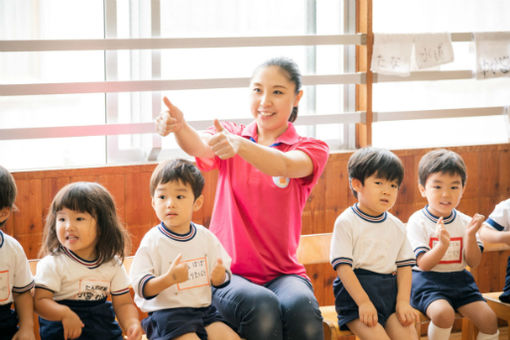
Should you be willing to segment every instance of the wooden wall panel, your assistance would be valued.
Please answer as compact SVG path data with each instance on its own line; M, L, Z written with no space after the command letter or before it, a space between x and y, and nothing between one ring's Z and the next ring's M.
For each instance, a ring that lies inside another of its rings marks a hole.
M19 209L6 224L5 231L19 240L23 246L29 258L36 258L40 245L45 217L52 199L59 189L68 183L80 180L96 181L104 185L114 196L120 218L126 225L132 238L134 252L145 232L158 222L151 206L151 200L149 192L149 179L156 164L103 167L94 168L21 172L14 173L19 192L16 203ZM457 147L451 149L462 155L468 167L468 181L464 196L458 209L468 214L480 213L486 215L490 213L496 203L510 196L510 144L505 144ZM312 192L303 212L303 234L331 232L336 218L341 212L355 202L348 184L347 163L352 152L336 152L331 154L325 170L319 182ZM419 160L429 149L395 150L405 166L405 175L393 213L405 222L413 212L423 207L427 202L421 197L417 188L418 179L417 166ZM481 291L494 291L502 288L506 265L506 259L510 252L485 253L482 265L472 271L478 279ZM330 304L334 301L330 286L336 274L329 265L306 266L312 280L319 300L321 304ZM206 184L204 189L205 201L203 208L194 214L194 221L204 225L209 225L214 200L217 172L204 173Z

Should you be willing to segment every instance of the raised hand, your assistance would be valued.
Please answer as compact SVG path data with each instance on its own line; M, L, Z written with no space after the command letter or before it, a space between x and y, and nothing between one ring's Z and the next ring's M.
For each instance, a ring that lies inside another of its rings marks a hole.
M216 264L212 271L211 276L211 284L214 286L218 286L224 283L225 279L226 271L225 265L224 267L222 259L218 259Z
M214 125L216 129L216 134L211 137L208 144L216 156L217 156L221 159L228 159L234 157L238 153L240 144L239 137L230 133L224 129L220 122L216 118L214 121Z
M188 272L188 268L187 264L183 263L180 262L182 257L182 254L178 254L170 266L169 271L168 269L167 275L170 279L173 285L174 284L179 283L187 281L189 277Z
M472 236L476 236L474 235L478 232L482 225L485 218L483 215L476 213L473 217L470 222L466 228L466 234Z
M166 110L161 112L155 120L157 133L163 136L177 132L183 127L184 123L184 119L182 111L177 107L173 105L167 97L163 97L163 101L168 110Z
M446 248L448 248L450 240L450 236L444 225L443 221L443 217L440 217L436 225L436 233L439 240L440 245L441 245Z

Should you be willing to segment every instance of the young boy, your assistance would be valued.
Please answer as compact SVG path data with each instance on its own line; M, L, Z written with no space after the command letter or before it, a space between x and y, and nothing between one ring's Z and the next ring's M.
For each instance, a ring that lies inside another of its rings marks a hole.
M33 302L31 292L34 282L24 250L17 240L10 236L0 231L0 339L13 339L17 340L26 339L35 339L33 328ZM0 227L4 226L13 209L17 191L14 179L7 169L0 165ZM13 301L15 306L15 311L11 310L11 305ZM19 330L18 327L18 318L19 320Z
M427 199L428 205L411 216L407 225L408 236L418 264L413 268L413 276L411 302L412 306L423 312L431 319L428 330L428 337L432 340L449 338L456 310L473 321L479 332L477 339L498 339L497 319L493 312L483 299L471 274L465 269L466 265L474 267L480 263L483 244L476 238L483 221L483 216L477 214L472 218L456 210L462 196L466 181L466 168L462 158L457 153L444 149L440 149L429 152L423 156L419 163L419 192Z
M510 244L510 198L497 204L495 208L486 221L484 225L480 230L480 237L483 241L497 243L505 243ZM503 302L510 303L510 258L509 256L507 267L505 281L503 292L498 298Z
M402 164L398 157L389 151L370 147L357 150L348 161L348 169L351 188L358 202L344 211L335 221L330 256L332 265L338 275L333 284L338 321L341 328L347 327L361 339L418 339L413 323L416 319L416 313L410 305L411 268L415 263L414 257L407 239L403 223L397 218L388 212L395 203L404 172Z
M204 180L199 170L190 162L180 159L160 163L153 172L150 183L153 209L161 222L146 233L134 257L130 273L132 284L135 290L135 303L144 311L150 315L141 323L149 339L209 339L213 340L230 339L239 339L238 335L222 321L221 316L211 304L212 295L211 286L218 288L228 284L231 275L230 266L231 259L215 236L205 227L195 224L191 221L193 212L200 210L204 198L202 194Z

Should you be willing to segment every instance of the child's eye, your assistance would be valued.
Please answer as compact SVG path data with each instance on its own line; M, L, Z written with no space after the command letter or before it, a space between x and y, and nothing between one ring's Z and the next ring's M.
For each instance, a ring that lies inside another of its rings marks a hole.
M436 186L438 185L434 186L433 185L433 189L441 189L441 186Z
M59 222L62 222L66 220L62 217L61 217L57 218L58 223Z
M177 199L183 199L186 197L183 195L177 195Z
M459 189L459 186L452 186L451 188L452 190L456 190Z
M398 188L398 185L396 184L391 184L391 187L394 188Z
M252 91L256 93L260 93L261 91L261 89L257 88L253 88L253 90Z
M283 92L279 90L275 90L273 93L277 95L283 94Z
M160 195L159 194L158 199L164 200L166 197L165 195Z
M86 219L83 217L77 217L76 220L79 221L83 221Z

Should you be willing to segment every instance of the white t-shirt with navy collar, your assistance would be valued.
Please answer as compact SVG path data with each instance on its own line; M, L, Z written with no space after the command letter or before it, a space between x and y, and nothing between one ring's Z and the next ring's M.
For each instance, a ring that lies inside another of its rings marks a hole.
M390 213L386 212L378 216L371 216L363 213L356 204L343 211L336 219L331 244L330 261L334 269L340 264L350 264L354 270L359 268L382 274L394 273L400 267L411 266L415 265L415 259L407 238L404 224L396 217Z
M24 250L18 241L12 237L0 231L0 305L6 305L13 302L13 293L18 293L20 294L28 291L34 287L34 281Z
M449 247L445 254L438 264L431 269L431 271L440 272L451 272L464 270L467 264L464 256L466 229L472 218L457 210L453 209L449 217L443 218L443 223L450 236L450 240ZM415 254L416 258L422 253L430 251L439 240L436 232L438 217L431 214L427 207L417 211L411 215L407 224L407 231L410 243ZM477 233L476 238L479 246L483 251L483 244ZM412 269L421 271L417 265Z
M164 309L185 307L198 308L210 306L212 301L212 292L210 278L213 269L218 259L222 259L223 263L228 273L227 278L231 275L230 269L231 259L215 235L203 226L191 223L190 231L185 234L177 234L168 229L161 223L150 230L145 234L135 255L130 270L130 276L135 295L135 302L140 309L145 312L151 312ZM167 272L172 262L178 254L182 255L181 262L188 265L189 277L187 281L168 287L155 296L144 296L143 292L145 284L150 280Z
M497 204L493 211L489 216L485 222L493 228L499 231L510 231L510 198Z
M41 288L46 289L52 292L55 301L66 300L95 301L106 298L110 294L114 296L129 293L129 279L124 267L119 259L116 258L108 262L99 265L97 261L89 261L85 260L66 248L62 247L62 252L55 254L47 255L38 262L36 273L36 288Z

